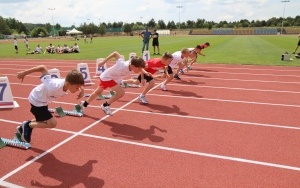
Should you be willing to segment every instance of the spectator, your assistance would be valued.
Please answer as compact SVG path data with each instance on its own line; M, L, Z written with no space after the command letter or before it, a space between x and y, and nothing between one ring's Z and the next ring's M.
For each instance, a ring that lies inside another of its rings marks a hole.
M143 39L143 40L142 55L145 49L145 47L147 51L149 47L149 40L150 40L152 36L151 32L149 32L147 26L146 29L139 34Z
M30 50L29 43L27 37L25 35L24 42L27 49L28 50Z
M14 38L14 42L13 40L15 51L16 49L16 53L18 53L18 45L17 40L18 39Z
M72 52L77 53L79 53L80 49L79 51L79 47L77 43L76 42L72 48Z
M39 44L38 44L35 50L35 51L25 53L27 54L25 55L30 54L39 54L43 53L42 46L41 48Z
M51 42L49 45L49 46L46 47L45 51L49 53L55 53L55 48L52 44Z
M154 55L156 55L156 48L154 47L157 47L157 53L158 51L157 55L160 55L159 43L158 39L159 35L156 30L154 30L154 34L152 35L153 41L152 39L152 44L154 52Z

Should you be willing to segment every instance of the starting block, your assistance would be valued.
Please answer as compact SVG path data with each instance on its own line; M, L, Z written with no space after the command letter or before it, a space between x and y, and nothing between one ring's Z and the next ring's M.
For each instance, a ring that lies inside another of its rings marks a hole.
M135 84L130 84L124 83L125 84L120 86L122 87L129 88L139 88L142 86Z
M28 149L32 146L28 143L21 141L19 140L21 139L19 134L17 133L15 133L15 135L14 139L12 139L0 138L0 148L2 148L6 146L10 146L19 148Z
M95 99L98 100L109 99L114 95L114 91L110 91L110 93L106 95L102 94L99 95L98 98ZM84 97L88 97L92 94L85 94Z
M89 70L88 65L87 63L81 63L77 64L77 70L82 73L84 80L84 85L90 85L94 84L91 79Z
M67 115L81 117L83 116L83 112L82 114L80 105L77 104L72 111L67 111L62 109L62 107L58 106L58 107L54 109L55 108L51 108L47 109L52 113L55 113L59 115L61 117L63 117Z
M150 58L150 51L143 51L143 52L142 56L145 62L147 62Z
M59 70L56 68L55 68L48 70L48 71L51 76L51 78L61 78Z
M14 108L19 107L19 104L15 101L14 101L11 89L8 78L6 76L4 77L0 77L0 108Z
M98 58L96 61L96 73L94 77L95 78L99 78L102 73L107 69L107 67L106 62L103 66L99 67L99 65L102 61L103 63L104 58Z

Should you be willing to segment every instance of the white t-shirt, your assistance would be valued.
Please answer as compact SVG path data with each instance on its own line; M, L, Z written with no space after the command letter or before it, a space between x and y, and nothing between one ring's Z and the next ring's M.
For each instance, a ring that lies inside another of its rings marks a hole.
M42 47L36 47L35 52L41 53L42 51Z
M42 83L34 88L31 92L28 99L31 104L38 107L45 106L46 106L51 102L57 98L62 96L66 95L66 93L63 89L65 81L64 79L53 79L52 80L51 75L47 74L48 75L43 75L40 79Z
M173 59L169 65L170 67L175 68L179 62L182 62L186 59L181 57L182 56L181 51L176 51L178 52L174 52L173 55L172 53Z
M122 58L119 58L116 62L116 64L112 66L107 69L100 75L100 79L104 81L108 81L113 80L117 83L122 80L125 76L127 76L131 74L131 71L129 70L130 60L126 61Z

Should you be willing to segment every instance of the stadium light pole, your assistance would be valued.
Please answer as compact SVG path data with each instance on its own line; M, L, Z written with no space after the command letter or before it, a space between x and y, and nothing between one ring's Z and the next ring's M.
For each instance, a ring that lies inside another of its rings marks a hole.
M143 17L140 17L142 25L143 25L143 20L142 22Z
M281 36L283 33L283 24L285 12L286 3L291 1L287 0L282 0L284 1L280 1L284 3L284 8L282 21L281 32Z
M48 10L50 10L52 14L52 25L53 33L53 37L55 35L54 26L53 13L53 11L56 9L54 8L48 8Z
M183 8L183 6L177 6L175 7L179 9L179 30L180 28L180 16L181 8Z

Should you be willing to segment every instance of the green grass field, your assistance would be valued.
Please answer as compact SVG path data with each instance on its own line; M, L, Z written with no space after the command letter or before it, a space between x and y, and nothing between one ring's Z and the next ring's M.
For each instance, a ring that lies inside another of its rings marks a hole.
M203 63L236 64L274 65L291 66L300 66L300 60L295 58L292 54L293 61L281 61L281 54L285 52L291 53L295 49L297 42L297 36L214 36L161 36L159 40L161 50L161 54L166 51L173 52L178 51L185 47L194 47L197 45L207 41L211 43L211 46L202 52L207 55L205 57L199 56L198 58L198 62ZM135 36L131 37L97 37L93 39L93 43L85 44L82 38L78 42L81 52L78 54L44 54L26 55L27 50L26 49L22 39L18 40L19 53L17 55L15 52L12 40L7 42L3 41L0 41L0 58L15 58L19 59L23 58L30 59L53 59L76 60L95 60L98 58L105 57L114 51L118 51L126 57L127 59L130 52L134 52L140 55L142 46L142 38ZM69 39L29 39L29 43L31 50L34 50L37 44L40 44L44 49L51 42L56 46L66 44L72 46L76 41ZM153 49L151 45L151 40L149 47L151 54L151 58L160 56L153 56Z

